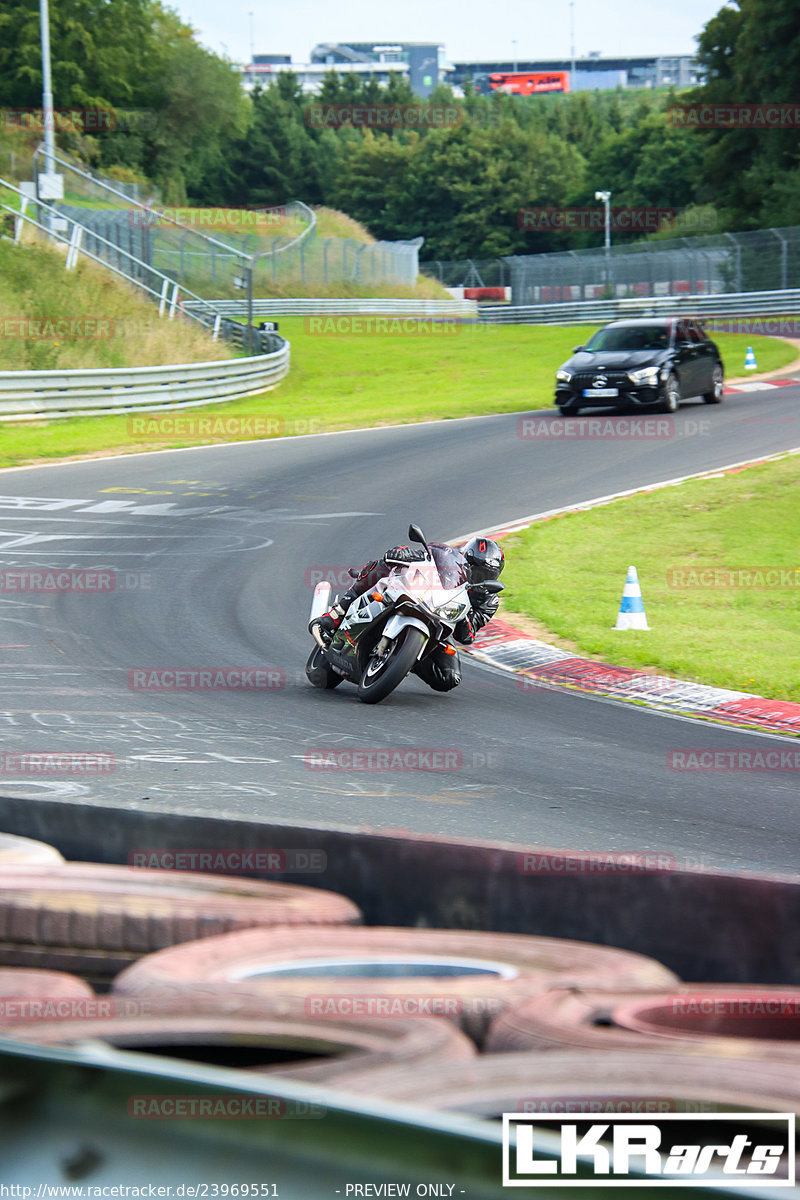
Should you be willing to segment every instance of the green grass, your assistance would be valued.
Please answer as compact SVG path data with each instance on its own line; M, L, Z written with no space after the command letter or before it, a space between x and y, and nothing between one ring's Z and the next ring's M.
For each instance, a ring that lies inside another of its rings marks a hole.
M682 678L770 697L800 701L800 544L796 501L800 486L800 454L720 478L697 481L618 501L589 511L558 516L504 540L507 562L503 603L507 611L527 614L582 654L625 666L650 668ZM627 569L632 563L637 569L650 631L613 631ZM753 586L760 568L784 571L784 586ZM728 572L749 571L732 579Z
M0 369L24 371L161 365L232 357L224 343L214 343L206 331L184 322L159 319L157 306L134 288L92 262L82 260L74 271L66 272L64 247L51 247L42 241L37 245L16 245L10 241L0 241ZM4 428L3 444L16 434Z
M221 417L267 416L282 421L286 433L395 424L471 415L532 410L552 405L554 373L574 345L587 338L587 326L455 326L456 332L431 334L314 334L304 318L281 318L280 330L292 343L292 367L288 377L279 387L258 397L212 406L201 411ZM142 448L142 441L130 434L127 418L110 416L67 420L32 427L5 426L0 447L0 466L14 465L42 458L80 455L104 450L123 453ZM760 363L771 360L777 368L796 357L793 346L773 339L720 334L722 353L736 354L743 364L746 345L755 343ZM147 440L147 448L183 446L238 439L235 431L216 436L166 436ZM174 337L184 337L185 323L161 324ZM254 436L245 426L239 436L243 441Z

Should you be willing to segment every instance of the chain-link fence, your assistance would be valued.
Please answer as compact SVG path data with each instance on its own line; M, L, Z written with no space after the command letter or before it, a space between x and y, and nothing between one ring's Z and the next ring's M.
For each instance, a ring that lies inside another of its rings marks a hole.
M263 209L160 207L155 196L147 195L146 202L132 195L133 185L123 185L60 153L56 157L57 170L64 175L64 200L57 204L64 217L80 223L88 232L87 241L90 248L112 245L179 282L183 288L204 296L236 299L248 285L248 276L251 272L253 295L320 287L352 282L365 287L389 285L413 288L417 281L420 238L410 241L365 243L352 238L318 237L315 213L301 202Z
M469 259L452 261L432 260L420 264L420 272L435 279L447 288L476 287L480 288L491 287L506 287L511 285L511 274L510 259L501 259L479 260Z
M493 261L473 260L423 263L421 269L449 287L474 286L511 286L511 304L521 305L625 298L774 291L800 287L800 226L747 232L718 234L611 246L608 251L600 248L525 256L511 256Z

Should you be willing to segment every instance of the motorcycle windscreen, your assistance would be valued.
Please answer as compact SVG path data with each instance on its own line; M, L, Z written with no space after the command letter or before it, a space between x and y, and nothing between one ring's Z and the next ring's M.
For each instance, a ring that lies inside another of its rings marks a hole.
M453 547L433 544L430 548L443 589L455 589L467 581L466 568L466 563L462 553Z

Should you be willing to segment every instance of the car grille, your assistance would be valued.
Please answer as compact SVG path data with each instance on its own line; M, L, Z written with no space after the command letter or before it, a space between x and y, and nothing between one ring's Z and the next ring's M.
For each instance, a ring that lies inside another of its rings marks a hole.
M571 386L576 389L593 388L595 385L594 381L602 376L607 382L602 386L631 388L632 384L626 372L615 369L615 371L609 371L579 372L572 376Z

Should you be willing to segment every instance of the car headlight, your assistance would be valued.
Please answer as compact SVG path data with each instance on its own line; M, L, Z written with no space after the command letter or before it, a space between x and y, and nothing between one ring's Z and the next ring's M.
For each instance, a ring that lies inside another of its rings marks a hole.
M655 386L658 381L660 368L657 366L649 366L638 370L628 372L628 377L634 384L641 385Z
M563 369L559 369L556 373L556 381L566 383L570 382L572 377L572 373Z

